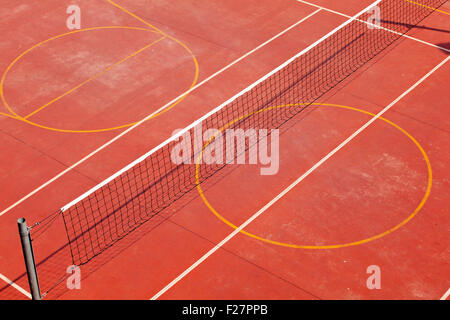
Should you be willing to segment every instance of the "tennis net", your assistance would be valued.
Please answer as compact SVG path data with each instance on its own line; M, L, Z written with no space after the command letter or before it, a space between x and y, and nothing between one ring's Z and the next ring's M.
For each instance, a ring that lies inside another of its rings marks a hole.
M59 212L63 218L72 258L74 265L83 265L150 219L161 213L178 200L234 161L230 158L224 163L197 163L207 146L199 147L195 145L196 137L203 137L206 131L211 129L220 130L224 128L241 129L278 129L391 45L439 7L447 1L439 0L421 0L422 6L403 0L384 0L377 1L332 31L232 98L115 174L65 206ZM197 150L188 155L183 155L184 163L180 164L173 161L171 156L174 149L186 136L194 137L188 142L190 150ZM379 8L381 16L380 21L373 18ZM244 140L244 145L245 150L251 147L249 140ZM207 145L213 145L215 140L212 136Z

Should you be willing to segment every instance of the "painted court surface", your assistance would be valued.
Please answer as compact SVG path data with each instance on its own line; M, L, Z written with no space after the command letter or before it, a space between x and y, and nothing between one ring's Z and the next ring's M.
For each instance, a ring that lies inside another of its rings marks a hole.
M324 95L280 130L280 166L277 175L261 176L259 165L237 165L199 186L163 213L154 217L81 267L81 290L66 289L66 268L73 263L62 217L53 216L31 229L41 290L50 299L446 299L450 289L449 214L449 151L450 123L448 119L450 68L450 2L445 3L402 37ZM74 1L0 1L0 91L2 102L0 113L0 299L30 299L16 220L24 216L31 227L169 138L176 129L183 129L339 26L375 1L369 0L322 0L174 1L80 0L82 29L68 31L66 8ZM367 267L377 265L381 273L381 289L367 288ZM423 7L424 3L418 0L407 5Z

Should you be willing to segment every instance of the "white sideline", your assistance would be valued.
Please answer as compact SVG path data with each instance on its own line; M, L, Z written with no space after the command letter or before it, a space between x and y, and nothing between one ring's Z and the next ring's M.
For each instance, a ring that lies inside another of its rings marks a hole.
M190 93L200 87L247 57L256 51L260 49L298 25L315 15L322 10L320 8L281 32L245 54L231 63L210 76L192 88L183 93L162 107L115 137L86 156L74 164L64 170L51 179L46 182L2 211L0 213L0 217L44 188L82 163L120 138L158 113L165 109L185 95Z
M203 121L219 111L236 99L252 89L259 84L289 64L300 56L306 53L323 41L328 38L347 25L355 20L357 17L382 1L383 0L377 0L369 6L337 27L315 42L264 76L237 94L220 105L186 127L142 156L117 172L113 175L61 208L62 212L71 207L108 183L126 171L147 158L155 152L171 142L174 141L180 137L185 133L199 124Z
M450 295L450 287L445 294L439 299L442 300L447 300L447 299Z
M170 289L177 283L215 252L235 236L265 211L285 195L299 183L342 148L386 112L399 101L413 90L450 59L450 56L448 56L429 72L386 107L370 120L329 153L306 172L289 186L285 189L272 200L242 224L219 243L211 249L204 255L161 290L150 299L155 300ZM450 288L448 292L450 295Z
M33 299L32 298L31 294L21 287L8 278L2 274L0 272L0 279L4 281L14 288L16 289L24 295L28 297L29 299Z
M417 38L404 34L395 31L388 28L376 26L376 25L364 20L356 19L358 21L375 27L398 35L403 35L401 36L429 46L434 47L447 52L450 52L450 49L445 48ZM346 14L327 8L304 0L295 0L300 3L301 3L321 9L328 12L348 18L350 18L350 16Z

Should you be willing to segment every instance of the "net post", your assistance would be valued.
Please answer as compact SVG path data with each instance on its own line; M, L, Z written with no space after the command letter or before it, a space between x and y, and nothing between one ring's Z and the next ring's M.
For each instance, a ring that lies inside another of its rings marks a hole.
M22 249L26 267L29 285L33 301L34 300L41 300L41 296L36 267L30 234L30 231L26 223L25 218L21 218L16 222L18 223L19 233L20 236Z

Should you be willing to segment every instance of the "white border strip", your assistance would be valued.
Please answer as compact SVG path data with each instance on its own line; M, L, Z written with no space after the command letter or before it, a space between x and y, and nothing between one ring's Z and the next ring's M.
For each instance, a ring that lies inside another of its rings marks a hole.
M231 233L224 239L183 272L165 287L152 297L151 300L155 300L170 289L177 283L203 262L210 256L235 236L265 211L284 196L298 184L341 149L363 131L386 112L399 101L413 90L450 59L450 56L449 56L441 62L412 86L404 92L402 94L370 120L324 157L300 177L285 189L272 200Z
M370 25L379 29L381 29L395 34L400 35L411 40L413 40L429 46L434 47L447 52L450 52L450 49L445 48L417 38L403 34L385 27L380 27L367 21L356 19L356 21ZM295 0L300 3L301 3L318 8L331 13L345 17L350 18L350 16L346 14L330 9L324 7L316 4L311 3L307 1L301 0Z
M350 23L374 6L378 5L382 0L378 0L373 3L339 26L334 29L318 40L270 72L240 92L217 107L206 114L165 141L137 159L102 182L66 205L60 209L64 211L71 207L108 183L123 173L144 160L161 148L180 137L185 133L203 121L219 111L236 99L252 89L259 84L289 64L300 56L306 53Z
M0 279L4 281L14 288L16 289L24 295L28 297L29 299L33 299L32 298L31 294L21 287L8 278L2 274L0 272Z
M250 55L297 26L322 10L320 8L281 32L245 54L231 63L210 76L192 88L183 93L154 112L142 120L137 123L118 135L83 158L37 188L7 208L0 212L0 217L6 213L38 192L76 167L90 158L94 155L108 146L155 115L168 107L184 96L195 90L230 68Z
M445 294L439 299L442 300L447 300L447 299L450 295L450 287Z

